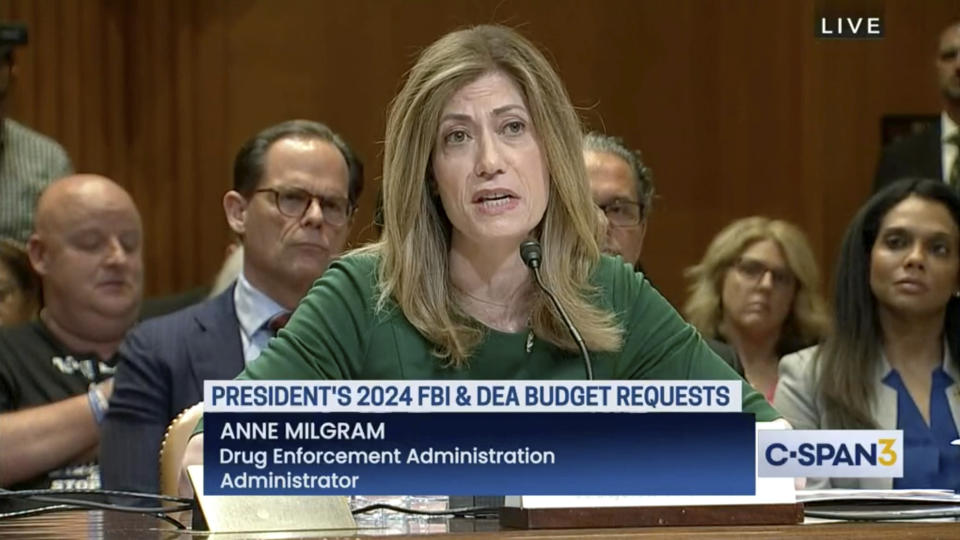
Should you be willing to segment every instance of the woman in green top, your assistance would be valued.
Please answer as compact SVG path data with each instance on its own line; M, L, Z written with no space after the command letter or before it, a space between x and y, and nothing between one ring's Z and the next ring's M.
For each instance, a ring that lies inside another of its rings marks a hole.
M542 280L555 293L591 353L597 379L739 379L738 375L710 351L701 338L649 284L620 259L601 256L597 240L602 230L601 216L591 201L581 147L581 125L559 78L543 55L522 36L502 26L479 26L448 34L424 50L391 106L384 141L383 194L384 231L380 241L335 261L304 299L285 328L239 377L247 379L550 379L583 379L584 367L574 340L519 256L519 245L532 237L542 244ZM761 396L744 384L743 408L765 422L780 417Z

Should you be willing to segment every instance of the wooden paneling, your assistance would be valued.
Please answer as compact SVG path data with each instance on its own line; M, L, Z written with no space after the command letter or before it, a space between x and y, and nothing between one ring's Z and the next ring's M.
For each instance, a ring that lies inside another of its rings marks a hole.
M732 219L758 213L788 219L806 229L824 270L829 268L846 224L868 193L879 148L879 119L885 113L933 113L939 110L932 63L938 31L960 15L956 0L891 0L868 3L883 13L887 36L874 42L814 40L814 14L824 3L813 0L640 1L518 0L473 1L461 0L231 0L8 0L0 3L0 17L29 23L32 43L18 53L20 76L10 114L63 142L79 170L107 173L129 188L142 209L147 236L148 291L171 292L206 281L215 272L229 238L219 201L230 184L232 153L254 131L290 117L321 119L346 137L367 163L368 185L352 238L354 245L373 237L369 224L379 177L385 110L417 52L445 32L470 23L503 22L517 28L548 51L588 126L619 135L643 151L655 175L659 194L644 255L645 267L670 300L680 304L685 296L681 270L697 261L712 236Z

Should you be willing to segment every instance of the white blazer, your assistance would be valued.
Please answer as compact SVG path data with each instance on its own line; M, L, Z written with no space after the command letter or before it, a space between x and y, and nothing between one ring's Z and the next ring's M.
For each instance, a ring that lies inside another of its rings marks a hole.
M824 429L825 410L821 401L817 396L819 376L815 372L813 359L818 347L814 346L785 356L780 360L778 383L774 397L773 406L797 429ZM893 369L882 354L880 360L875 363L873 373L869 374L874 386L874 398L870 408L873 418L879 429L897 430L897 391L881 382ZM893 478L808 478L807 489L840 488L865 489L892 489ZM955 382L945 390L954 421L960 432L960 375L955 362L950 361L949 350L945 343L944 350L943 369Z

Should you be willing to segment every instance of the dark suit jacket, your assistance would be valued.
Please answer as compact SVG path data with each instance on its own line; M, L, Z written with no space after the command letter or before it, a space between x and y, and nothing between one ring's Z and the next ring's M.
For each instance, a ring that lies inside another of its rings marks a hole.
M197 304L205 300L210 292L210 286L201 286L183 292L157 297L145 298L142 303L140 317L141 321L172 313L193 305Z
M877 166L873 189L874 193L897 180L907 177L936 179L943 180L942 160L941 126L939 119L921 132L895 141L883 149Z
M181 411L203 399L203 384L205 380L234 378L245 367L232 287L214 298L174 313L143 322L128 335L118 352L119 362L114 380L114 390L102 432L100 455L101 477L104 488L156 493L159 489L159 449L167 426Z

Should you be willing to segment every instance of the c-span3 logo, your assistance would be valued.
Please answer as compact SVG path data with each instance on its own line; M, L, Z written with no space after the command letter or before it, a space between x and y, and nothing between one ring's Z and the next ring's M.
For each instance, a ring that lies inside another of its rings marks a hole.
M758 434L758 475L762 477L902 477L902 462L903 444L902 431L896 430L760 430Z

